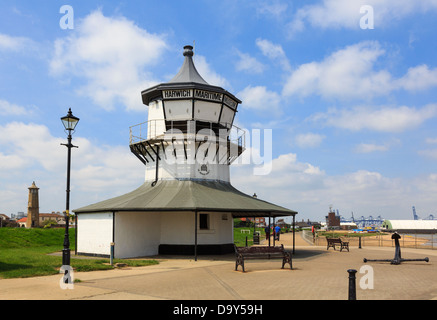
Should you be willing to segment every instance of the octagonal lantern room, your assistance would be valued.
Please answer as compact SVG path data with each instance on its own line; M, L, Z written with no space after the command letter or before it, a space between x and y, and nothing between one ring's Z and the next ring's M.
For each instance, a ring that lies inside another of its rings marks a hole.
M193 46L185 46L183 54L185 58L183 65L177 75L167 83L163 83L142 91L142 99L144 104L148 106L148 121L144 123L131 127L130 146L131 150L146 166L146 180L174 179L207 179L229 181L229 166L244 150L244 131L233 125L237 108L241 101L232 94L221 87L211 85L206 82L198 72L193 62ZM168 157L175 157L176 161L169 164Z

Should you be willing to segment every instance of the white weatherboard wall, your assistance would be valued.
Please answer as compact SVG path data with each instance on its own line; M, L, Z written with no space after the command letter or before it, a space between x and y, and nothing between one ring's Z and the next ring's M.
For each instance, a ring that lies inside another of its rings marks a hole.
M160 242L161 226L161 214L154 212L117 212L115 216L115 258L127 258L145 256L157 255Z
M115 224L113 224L114 213L82 213L78 215L78 252L96 255L110 255L110 242L115 241L115 258L128 258L158 255L160 244L175 245L194 245L195 236L194 225L195 221L194 212L115 212ZM209 228L205 230L198 229L198 245L215 244L224 244L233 243L233 221L231 213L209 212ZM113 232L113 225L116 226Z
M162 213L161 236L161 244L186 245L194 245L195 238L194 227L195 219L194 212L169 212L165 213ZM224 244L233 243L233 222L232 215L229 213L214 212L209 214L209 229L205 230L200 230L198 227L198 244ZM197 214L201 214L204 212L200 212Z
M110 245L113 240L113 213L84 213L82 214L78 214L77 223L78 223L77 230L78 233L77 238L77 251L80 253L84 253L100 255L110 255Z

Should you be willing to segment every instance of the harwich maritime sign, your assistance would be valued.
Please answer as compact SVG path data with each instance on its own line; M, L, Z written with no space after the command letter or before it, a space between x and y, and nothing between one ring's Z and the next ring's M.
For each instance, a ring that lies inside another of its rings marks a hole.
M204 90L196 89L181 89L177 90L162 90L163 99L167 100L178 99L188 99L192 98L210 101L215 102L224 103L230 107L235 109L237 105L237 102L225 95L221 93L213 92Z

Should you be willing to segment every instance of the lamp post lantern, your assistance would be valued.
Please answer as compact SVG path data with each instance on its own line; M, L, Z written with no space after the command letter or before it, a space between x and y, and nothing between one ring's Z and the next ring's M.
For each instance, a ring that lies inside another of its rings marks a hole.
M66 132L68 132L68 144L60 144L67 147L68 151L67 164L67 177L66 200L66 206L65 217L66 221L64 241L64 248L62 251L62 262L63 266L70 266L70 261L69 224L69 212L70 190L70 179L71 157L71 148L78 148L71 143L72 137L72 131L74 132L75 128L79 121L79 118L75 117L72 113L71 108L70 108L67 115L61 118L61 120L65 128Z

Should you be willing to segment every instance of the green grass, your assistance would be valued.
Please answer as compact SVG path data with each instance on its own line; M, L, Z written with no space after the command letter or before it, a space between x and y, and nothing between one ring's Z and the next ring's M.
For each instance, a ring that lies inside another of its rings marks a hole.
M0 278L18 278L50 275L59 273L59 270L62 265L62 256L49 254L55 252L59 252L63 249L64 229L36 229L14 228L0 228ZM113 269L113 266L109 265L109 259L90 259L76 258L74 254L74 246L75 228L69 229L70 241L70 248L72 251L70 265L77 271L88 271ZM127 260L115 259L114 263L120 262L125 263L129 266L143 266L159 263L155 260Z
M248 246L252 246L253 244L253 234L254 228L252 227L234 227L234 243L238 246L245 246L246 244L246 236L247 238ZM265 240L265 235L264 228L256 228L255 232L256 231L260 231L261 233L260 238L261 242L264 238ZM250 230L250 234L241 232L242 228L244 230Z

